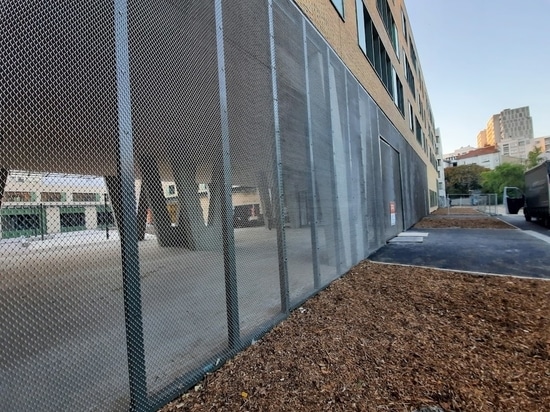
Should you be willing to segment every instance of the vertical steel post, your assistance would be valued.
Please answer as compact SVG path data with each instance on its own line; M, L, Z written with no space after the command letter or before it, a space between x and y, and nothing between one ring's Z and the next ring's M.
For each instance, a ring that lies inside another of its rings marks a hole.
M44 238L44 208L43 203L40 203L40 214L39 218L41 234L41 239L43 242Z
M284 227L285 223L285 206L283 182L281 145L279 116L278 95L276 60L276 56L273 9L273 0L268 0L269 38L270 46L271 72L274 122L275 164L277 182L277 190L278 198L276 203L277 229L277 240L279 264L279 269L281 304L281 311L288 314L290 310L289 288L287 258L285 231Z
M103 217L104 215L104 220L106 228L106 238L108 241L109 237L109 230L108 226L109 221L107 217L108 216L107 207L107 193L104 193L104 212Z
M138 201L138 210L137 214L138 224L138 240L141 241L145 239L146 228L147 224L147 208L145 191L143 183L143 178L142 180Z
M344 144L347 163L346 164L346 172L348 188L349 189L347 203L348 201L348 211L350 218L350 234L349 232L350 240L352 266L358 262L357 245L357 230L355 213L357 206L353 196L354 192L356 179L359 178L353 172L352 168L353 164L352 155L352 143L351 145L352 138L350 124L349 94L348 91L348 77L346 72L344 70L344 77L346 109L347 137L345 145Z
M331 175L330 181L332 193L332 209L334 245L335 260L337 275L339 276L343 274L342 261L340 254L340 247L342 244L340 237L341 226L339 209L340 201L338 197L334 156L334 127L332 115L333 107L332 109L331 94L332 93L330 83L330 58L331 52L330 47L327 43L326 48L326 62L327 66L326 87L328 87L327 101L330 108L330 128L331 132L330 141L330 152L331 158L329 164ZM336 89L333 93L337 93Z
M306 19L302 17L302 29L304 56L305 76L306 97L307 117L307 136L309 149L310 185L310 221L313 267L314 287L317 291L321 286L321 277L319 261L319 247L317 229L318 219L317 208L318 196L315 181L315 173L316 173L314 152L313 135L311 112L311 102L309 78L309 67L306 23Z
M130 401L130 410L135 411L144 411L148 409L142 315L140 274L137 232L132 128L130 87L127 0L115 0L114 15L118 117L118 170L117 182L121 200L119 220L118 224L120 237L122 266L126 336L129 377Z
M34 226L34 221L31 220L30 224L32 224L33 228L34 235L36 238L37 234L37 229L35 225ZM40 215L39 217L39 222L38 222L40 226ZM31 210L35 210L34 206ZM40 213L40 208L39 211Z
M229 347L236 350L240 345L239 310L238 302L237 279L235 245L233 223L232 192L231 177L230 147L228 109L226 82L225 53L224 48L223 25L222 0L215 0L215 15L219 94L220 102L222 157L221 178L222 208L221 206L225 281Z

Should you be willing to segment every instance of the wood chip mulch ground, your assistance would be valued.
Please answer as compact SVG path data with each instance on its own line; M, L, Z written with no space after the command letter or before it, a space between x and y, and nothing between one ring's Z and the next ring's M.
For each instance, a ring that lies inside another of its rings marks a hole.
M232 359L162 411L430 411L550 411L550 281L492 276L482 276L425 268L374 263L367 259L294 312L258 342Z
M455 207L449 208L439 209L424 218L413 227L414 229L443 228L467 228L500 229L514 229L514 226L507 223L494 217L489 216L482 213L473 208L465 207Z

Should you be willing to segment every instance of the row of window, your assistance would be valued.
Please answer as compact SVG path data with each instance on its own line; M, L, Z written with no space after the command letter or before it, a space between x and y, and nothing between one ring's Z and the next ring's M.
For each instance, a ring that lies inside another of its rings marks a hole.
M400 112L405 116L403 87L398 75L391 63L391 60L375 27L371 17L362 0L356 0L358 15L358 30L359 44L365 55L379 76ZM396 52L398 59L397 29L387 0L377 0L377 7ZM417 95L414 72L418 70L416 55L412 43L410 43L412 67L404 51L402 54L405 76L411 92L415 99ZM411 103L409 101L409 127L415 134L417 140L426 153L428 148L420 123L414 113ZM421 118L426 122L426 115L423 104L419 100L420 114ZM406 29L406 20L403 21L404 27Z
M2 198L2 202L33 202L37 200L37 194L34 192L6 191ZM101 193L73 193L72 198L74 202L97 202L103 200ZM42 202L62 202L66 201L66 193L62 192L41 192L40 197Z
M371 17L361 0L357 0L358 6L359 44L364 53L383 83L400 112L404 115L404 97L402 84L394 68L391 63L391 60L374 25Z
M385 28L390 39L395 52L399 59L399 50L398 31L389 5L387 0L377 0L377 7Z
M403 87L395 68L392 66L391 59L375 26L369 13L362 0L356 0L356 4L359 46L362 50L381 80L401 114L405 117L405 107ZM419 94L416 93L415 73L419 71L416 53L413 44L409 39L407 20L402 10L401 15L403 34L409 46L410 62L404 50L400 56L398 30L388 0L377 0L377 9L397 58L403 60L405 77L414 99L418 98L420 117L426 123L429 117L430 124L433 124L433 116L430 106L425 110ZM420 123L414 113L411 103L409 101L409 126L415 135L417 140L428 155L428 146ZM343 1L330 0L343 18L344 16ZM428 136L434 145L433 134L429 131ZM419 85L422 89L422 81Z
M6 238L15 237L18 235L35 235L48 232L48 222L45 214L33 209L27 210L19 210L15 213L7 214L3 214L0 221L1 223L2 237ZM71 229L82 230L86 229L86 216L84 211L60 211L59 215L61 231L64 232L71 231ZM96 210L97 227L114 226L114 217L111 210Z

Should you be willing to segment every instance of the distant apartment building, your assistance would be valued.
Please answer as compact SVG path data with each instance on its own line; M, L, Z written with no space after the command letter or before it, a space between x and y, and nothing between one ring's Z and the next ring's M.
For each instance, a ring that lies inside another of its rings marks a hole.
M441 133L439 128L436 128L435 134L436 144L436 149L437 169L438 175L437 182L439 201L439 207L446 206L446 198L447 200L445 185L445 173L444 175L445 164L443 160Z
M493 115L488 121L486 127L486 139L485 146L497 146L501 139L500 119L499 115Z
M102 228L106 226L114 226L114 220L111 205L103 179L90 176L72 176L57 174L37 174L12 171L7 177L2 198L2 207L0 211L0 238L4 239L25 236L42 236L54 233L61 233Z
M455 162L455 161L457 157L464 155L472 151L476 150L476 148L469 145L468 146L464 146L457 149L452 152L445 154L443 154L443 160L447 165L448 166L455 166L457 165L452 163Z
M531 151L538 147L541 151L541 153L540 157L543 159L550 160L550 136L544 136L536 138L533 139L533 143L531 147Z
M525 140L534 139L532 119L530 115L529 106L512 109L505 109L499 114L500 124L500 134L502 140L507 139Z
M550 136L541 136L543 137L534 138L533 147L533 148L538 147L541 149L542 153L550 154Z
M528 154L535 146L535 140L525 138L521 139L505 138L507 139L502 139L498 146L501 153L504 158L504 161L508 163L521 163L528 158Z
M0 239L38 236L86 230L105 229L105 226L114 227L115 223L110 201L105 183L102 177L55 174L43 174L13 171L7 176L0 212ZM232 202L235 216L234 223L236 227L252 226L263 222L263 211L260 205L260 197L257 188L234 186L232 190ZM179 195L174 181L164 181L162 187L171 224L176 224L180 214ZM198 187L198 194L205 224L207 223L211 195L209 186L201 183ZM147 209L147 223L153 223L152 209ZM136 180L136 191L140 193L141 183Z
M500 146L501 141L506 140L526 140L533 139L533 128L532 119L530 115L529 106L512 109L506 109L497 114L492 115L487 122L486 128L478 133L477 140L477 145L479 149L486 146Z
M488 147L479 148L462 155L456 157L456 158L452 165L457 166L475 164L492 170L501 163L501 159L499 150L494 146L486 146Z

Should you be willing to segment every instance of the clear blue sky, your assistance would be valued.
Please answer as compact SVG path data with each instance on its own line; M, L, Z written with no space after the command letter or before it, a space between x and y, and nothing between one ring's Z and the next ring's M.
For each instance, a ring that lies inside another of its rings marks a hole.
M440 128L444 154L464 146L477 146L476 138L479 131L484 129L490 116L508 108L529 106L534 128L534 138L550 134L550 0L406 0L406 7L434 116L435 126Z

